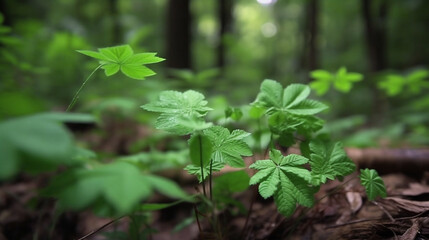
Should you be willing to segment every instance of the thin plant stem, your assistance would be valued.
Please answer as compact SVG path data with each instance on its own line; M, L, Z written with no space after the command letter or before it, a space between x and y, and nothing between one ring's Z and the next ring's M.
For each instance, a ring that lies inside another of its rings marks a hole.
M78 96L81 91L88 81L97 70L103 66L102 64L101 64L91 72L91 73L86 79L75 94L72 100L68 106L66 110L68 113L71 109L75 104L78 98Z
M204 196L207 197L205 186L204 179L203 161L203 157L202 150L203 152L202 145L202 140L201 135L197 136L199 137L199 141L200 157L201 173L202 184L203 192Z

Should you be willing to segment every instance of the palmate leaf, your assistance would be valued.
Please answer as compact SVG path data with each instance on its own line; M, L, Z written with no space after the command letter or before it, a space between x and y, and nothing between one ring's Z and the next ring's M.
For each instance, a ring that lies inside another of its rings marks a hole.
M354 163L348 158L345 152L341 143L339 142L332 144L320 141L312 141L309 145L311 152L310 156L310 160L312 179L312 184L316 185L316 186L326 182L328 178L332 180L337 177L341 177L345 176L354 172L356 167Z
M80 210L89 207L100 210L97 214L112 216L117 216L129 213L137 206L140 201L146 199L156 190L165 195L175 198L183 199L187 198L187 194L182 191L179 186L170 180L155 176L141 174L139 169L134 165L121 161L110 163L97 166L92 169L77 169L68 171L56 177L47 188L43 190L44 194L57 198L60 206L65 209Z
M361 182L361 183L365 188L367 196L370 201L374 200L377 196L386 197L387 195L385 186L383 180L379 176L376 170L366 168L368 169L361 170L360 178Z
M311 176L310 172L302 166L307 163L308 159L299 155L291 154L286 157L282 155L280 151L273 149L270 153L270 160L258 160L249 167L259 171L249 180L251 185L259 183L259 193L265 198L273 196L278 209L280 213L286 216L292 215L295 210L297 203L309 207L314 204L314 194L317 188L310 186Z
M211 126L212 125L205 122L202 117L206 115L208 111L213 110L206 106L207 102L202 94L192 90L189 90L183 93L175 91L163 91L160 95L159 100L140 106L147 111L157 112L161 113L155 124L155 128L164 130L181 135L188 134L196 130L202 130Z
M70 165L78 163L73 157L75 147L73 137L61 122L93 122L94 120L92 116L84 114L46 113L39 114L12 119L6 121L0 122L0 157L1 161L0 174L0 180L12 177L20 171L24 171L33 173L53 170L60 165Z
M346 93L350 91L352 87L354 82L362 81L363 75L359 73L347 72L347 69L345 67L341 67L336 73L337 74L332 74L327 71L323 70L315 70L310 72L310 76L315 80L309 84L316 91L318 95L324 95L329 89L331 84L339 91Z
M270 115L277 112L284 112L293 114L298 115L311 115L316 114L328 108L326 105L320 102L314 100L310 100L306 99L310 93L310 89L308 86L301 84L292 84L284 89L281 84L273 80L265 79L261 85L260 93L258 94L257 98L254 103L255 104L264 107L269 110L266 112Z
M242 140L251 134L241 130L235 130L230 133L228 129L220 126L215 126L204 130L204 135L208 137L213 145L212 158L214 162L225 163L230 166L239 168L241 167L245 167L245 164L241 156L251 156L252 152L249 146Z
M134 53L130 45L121 45L121 46L117 46L97 49L100 51L78 50L79 54L80 53L99 60L101 66L105 71L106 76L111 76L115 74L120 71L125 75L131 78L135 79L142 80L149 76L155 75L155 72L143 65L148 64L156 63L166 60L156 56L156 53L142 53L134 54Z

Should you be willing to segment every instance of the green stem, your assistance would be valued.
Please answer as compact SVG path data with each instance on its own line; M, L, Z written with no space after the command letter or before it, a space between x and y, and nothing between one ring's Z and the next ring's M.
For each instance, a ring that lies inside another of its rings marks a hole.
M201 172L202 185L203 191L204 196L207 197L204 181L204 174L203 174L204 172L203 167L204 169L203 163L203 159L202 150L203 152L202 144L202 140L201 135L197 136L199 137L200 158Z
M91 73L86 79L75 94L72 100L65 111L69 112L76 102L78 98L78 96L81 91L88 81L97 70L103 66L104 65L99 65L98 67L94 69Z

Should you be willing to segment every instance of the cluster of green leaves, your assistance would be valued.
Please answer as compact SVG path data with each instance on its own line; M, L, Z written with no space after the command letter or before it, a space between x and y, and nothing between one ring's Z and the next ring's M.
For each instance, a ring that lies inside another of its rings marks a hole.
M133 49L128 45L122 45L120 46L109 47L103 48L99 48L98 52L94 51L84 50L78 50L78 52L83 54L94 58L98 60L102 69L104 69L106 76L111 76L121 71L125 75L133 79L142 80L149 76L157 74L149 68L143 65L156 63L166 60L156 56L155 57L156 53L140 53L134 54Z
M279 212L286 216L292 215L295 210L297 203L310 208L314 203L314 195L320 185L329 180L340 179L354 172L356 168L355 164L348 158L340 142L332 143L328 140L323 141L314 137L316 132L322 128L323 121L313 115L325 110L327 106L317 101L308 99L310 87L300 84L291 84L284 89L280 84L272 80L266 80L262 83L260 92L253 104L258 110L253 109L254 113L261 112L268 117L268 124L272 134L279 135L272 140L283 146L290 146L295 143L294 137L298 134L303 135L306 139L300 143L302 156L293 154L285 156L278 150L271 147L270 158L265 160L258 160L249 167L258 171L250 180L250 184L259 184L259 192L264 199L273 196ZM304 166L310 164L310 171ZM373 191L379 193L380 189ZM271 146L277 146L273 142ZM368 188L369 184L363 185ZM340 76L345 75L341 72Z
M342 67L335 73L331 73L325 70L315 70L310 72L310 76L315 80L309 84L312 88L316 91L318 95L322 95L326 94L332 85L338 91L346 93L350 91L352 87L354 82L362 81L363 75L359 73L347 72L346 67Z
M328 108L325 104L315 100L307 99L310 93L310 89L308 86L301 84L292 84L285 88L283 88L281 84L273 80L264 80L261 85L260 92L253 104L253 106L259 109L268 116L268 120L269 126L272 132L280 137L282 145L289 146L294 143L294 133L298 133L306 136L310 136L314 132L322 128L324 121L314 115Z
M198 92L191 90L184 92L185 93L174 91L164 91L159 95L159 100L143 105L142 108L149 111L162 113L156 120L155 127L173 133L181 135L185 135L197 130L202 130L211 126L211 124L204 121L203 117L212 109L206 106L208 101L204 100L204 95Z
M429 87L428 76L429 78L429 71L425 69L420 69L411 72L405 76L397 74L388 74L382 77L378 85L379 88L385 90L388 96L396 96L402 93L413 95L418 94L424 89Z
M234 167L246 167L241 156L252 156L249 146L242 140L251 134L241 130L235 130L231 132L226 128L219 126L213 126L211 122L206 122L204 118L208 112L213 109L206 106L207 104L203 94L192 90L184 92L170 91L165 91L161 93L158 100L149 103L142 106L142 108L149 111L161 113L157 119L155 125L157 129L165 130L180 135L192 134L189 140L190 155L191 163L185 169L191 174L196 175L201 182L214 171L220 171L226 164Z

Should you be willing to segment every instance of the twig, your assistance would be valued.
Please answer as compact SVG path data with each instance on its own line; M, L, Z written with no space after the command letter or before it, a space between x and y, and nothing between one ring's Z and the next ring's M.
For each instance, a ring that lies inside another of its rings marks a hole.
M93 231L92 231L84 236L78 239L78 240L82 240L86 239L102 230L103 229L115 222L123 218L125 216L122 216L120 217L110 221L107 223L103 225L97 229Z
M396 221L395 220L391 215L384 207L374 200L374 201L371 202L374 204L382 210L389 218L392 222L392 223Z

